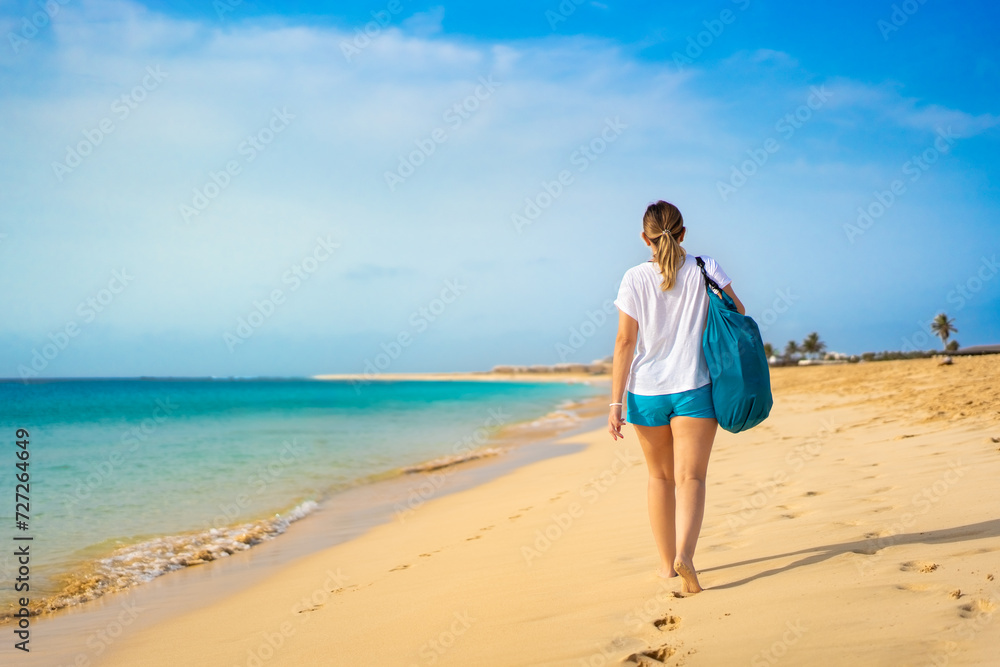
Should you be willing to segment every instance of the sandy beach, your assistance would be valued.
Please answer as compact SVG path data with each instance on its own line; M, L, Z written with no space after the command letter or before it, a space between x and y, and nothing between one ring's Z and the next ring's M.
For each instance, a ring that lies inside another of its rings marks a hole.
M718 433L710 469L706 518L695 561L705 592L680 598L678 579L659 580L645 505L645 467L633 432L616 444L602 428L546 445L569 453L526 465L467 490L430 499L402 520L385 523L352 540L274 569L253 585L148 626L120 627L113 643L87 663L127 667L146 665L712 665L995 665L1000 626L995 620L1000 604L1000 387L1000 356L957 358L953 366L938 366L934 359L772 370L776 406L768 422L742 435Z

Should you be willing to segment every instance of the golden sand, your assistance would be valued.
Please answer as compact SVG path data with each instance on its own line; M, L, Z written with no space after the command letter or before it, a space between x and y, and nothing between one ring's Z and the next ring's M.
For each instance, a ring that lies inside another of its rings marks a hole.
M789 367L772 369L772 388L776 395L788 393L813 394L832 394L844 399L851 405L876 405L885 413L898 417L914 417L922 422L939 421L971 421L1000 422L1000 355L957 357L952 365L943 365L935 358L826 366Z
M97 664L133 667L141 665L691 665L994 665L1000 640L1000 484L1000 357L959 358L947 368L928 360L774 369L775 408L769 421L742 435L719 432L709 472L706 519L695 562L704 592L679 598L680 581L659 579L645 505L645 468L633 432L616 444L603 429L552 446L586 442L585 450L531 464L473 489L427 501L406 522L381 525L359 538L296 561L260 583L184 615L125 634Z

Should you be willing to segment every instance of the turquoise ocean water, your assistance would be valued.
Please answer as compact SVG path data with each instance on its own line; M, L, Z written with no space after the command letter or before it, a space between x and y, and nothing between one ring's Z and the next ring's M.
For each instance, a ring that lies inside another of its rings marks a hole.
M11 545L13 535L32 536L32 596L62 607L145 581L170 570L233 553L280 534L289 523L309 513L322 498L349 486L403 473L404 468L443 458L462 458L488 447L498 428L544 417L604 391L591 385L554 383L383 381L361 385L336 381L297 380L71 380L28 383L0 381L0 499L0 539ZM16 429L29 431L30 519L27 532L15 529ZM5 553L0 559L0 612L13 603L15 560Z

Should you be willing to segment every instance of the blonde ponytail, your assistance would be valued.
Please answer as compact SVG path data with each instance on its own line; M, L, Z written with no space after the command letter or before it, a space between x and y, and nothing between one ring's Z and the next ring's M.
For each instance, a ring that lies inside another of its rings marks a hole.
M654 251L653 255L663 277L661 287L663 291L671 290L675 283L678 271L686 259L686 253L680 245L678 238L684 230L683 218L676 206L662 200L647 207L643 220L644 233L653 244Z

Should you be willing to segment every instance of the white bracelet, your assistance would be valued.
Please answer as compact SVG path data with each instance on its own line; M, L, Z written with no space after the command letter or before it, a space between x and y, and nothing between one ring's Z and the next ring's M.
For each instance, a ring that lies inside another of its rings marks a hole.
M610 402L609 407L616 406L623 406L623 404L621 403L611 403Z

